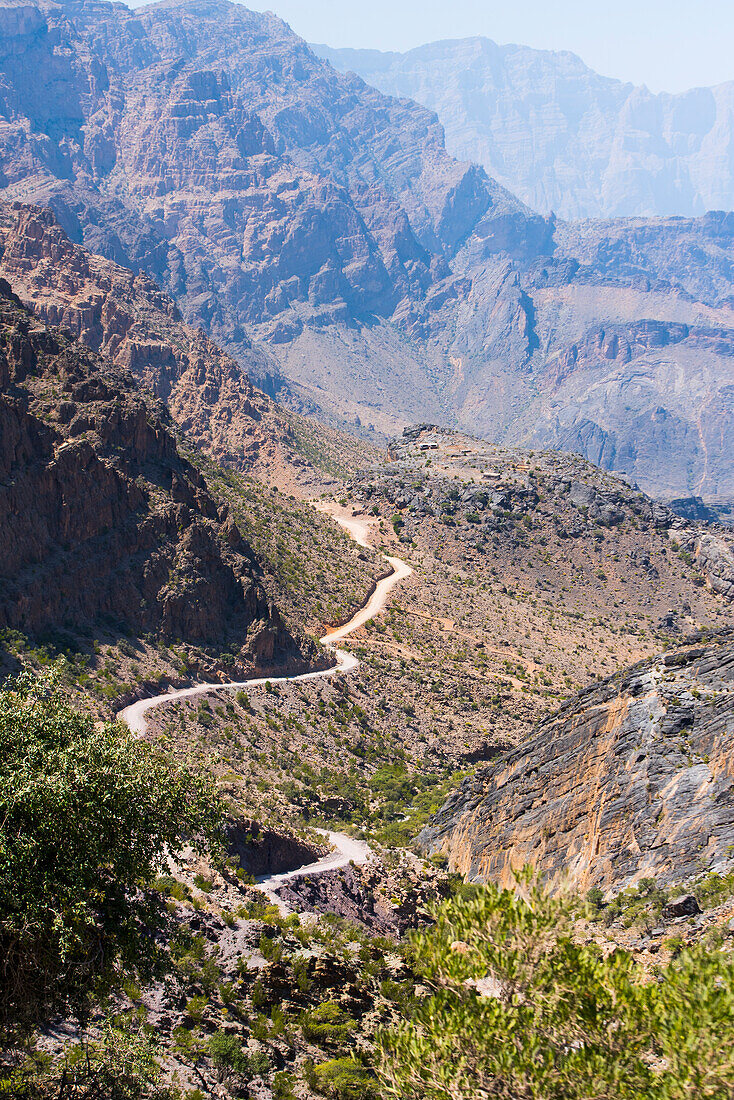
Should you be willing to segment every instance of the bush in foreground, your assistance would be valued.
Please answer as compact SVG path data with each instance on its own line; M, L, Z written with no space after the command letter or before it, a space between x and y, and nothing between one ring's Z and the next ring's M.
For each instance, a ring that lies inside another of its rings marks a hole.
M74 710L56 691L53 682L24 674L0 692L0 1046L7 1046L54 1014L73 1015L83 1023L93 1004L128 978L148 982L164 969L168 957L159 934L167 929L170 918L161 894L147 887L164 863L165 853L175 858L188 840L196 839L206 848L218 835L221 813L211 783L192 774L116 725L101 725Z
M616 949L607 959L594 945L578 945L572 940L573 908L568 902L547 897L539 888L529 889L527 900L510 891L487 887L472 897L452 900L438 911L436 926L413 937L414 966L431 994L419 1002L409 1018L381 1037L383 1095L406 1100L476 1100L490 1097L523 1100L727 1100L734 1096L734 964L729 956L699 947L684 952L655 978L645 974L628 953Z

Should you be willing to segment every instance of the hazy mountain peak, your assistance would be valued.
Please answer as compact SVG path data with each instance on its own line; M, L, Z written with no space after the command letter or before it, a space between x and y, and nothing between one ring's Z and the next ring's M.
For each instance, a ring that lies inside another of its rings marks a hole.
M734 208L734 82L673 95L651 93L649 89L599 75L572 52L541 51L520 45L501 45L481 37L430 43L401 54L313 47L340 71L351 69L385 93L411 98L435 111L445 129L448 150L456 156L481 163L492 176L541 213L554 210L565 218L643 215L698 215L709 209Z

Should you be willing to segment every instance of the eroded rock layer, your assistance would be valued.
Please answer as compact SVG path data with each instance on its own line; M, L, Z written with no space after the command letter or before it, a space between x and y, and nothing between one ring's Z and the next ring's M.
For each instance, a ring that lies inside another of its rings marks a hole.
M568 51L542 51L519 45L501 45L482 37L435 42L403 53L313 47L340 71L352 70L387 94L410 97L436 112L446 131L449 149L458 157L475 161L536 209L570 218L639 215L690 215L734 207L734 82L692 89L673 96L599 75Z
M638 665L597 686L588 687L538 727L532 739L460 785L419 838L425 851L447 853L452 867L476 881L511 883L514 870L530 865L555 886L616 888L650 876L665 881L684 879L709 868L720 870L731 865L734 839L734 633L730 629L709 640L701 636L678 649Z
M131 375L28 314L3 280L0 292L0 626L36 635L48 629L121 631L233 648L244 663L303 663L303 656L260 584L261 565L223 508L218 509L198 471L179 452L162 403L138 393Z
M53 208L70 238L137 272L144 272L177 301L187 322L204 328L269 393L340 426L388 436L423 418L457 425L491 440L572 449L661 497L733 501L734 275L734 214L709 213L697 219L665 218L567 224L532 212L477 166L450 157L436 116L411 101L391 99L351 74L337 73L276 17L221 0L169 1L135 10L98 0L74 0L61 6L45 0L1 0L0 28L0 195ZM184 369L177 394L199 425L200 403L184 392L196 370ZM230 445L216 407L212 430ZM149 348L133 350L141 371Z

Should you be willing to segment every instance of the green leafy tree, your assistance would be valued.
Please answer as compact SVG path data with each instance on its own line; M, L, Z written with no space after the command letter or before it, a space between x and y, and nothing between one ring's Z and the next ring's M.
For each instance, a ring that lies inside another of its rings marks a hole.
M5 1046L54 1013L74 1015L83 1023L94 1002L129 978L146 982L162 972L168 959L160 936L171 920L161 894L148 886L169 855L175 858L189 840L206 848L217 841L222 811L210 782L191 773L117 725L101 725L74 709L59 693L52 679L42 680L25 673L0 692L0 1042Z
M529 886L527 899L510 890L487 887L473 896L451 900L438 911L436 926L413 937L414 966L431 995L417 1001L412 1014L380 1038L383 1096L409 1100L634 1100L729 1100L734 1094L734 964L729 956L700 947L682 953L655 981L646 976L628 953L617 950L605 958L595 945L578 945L573 938L574 905Z

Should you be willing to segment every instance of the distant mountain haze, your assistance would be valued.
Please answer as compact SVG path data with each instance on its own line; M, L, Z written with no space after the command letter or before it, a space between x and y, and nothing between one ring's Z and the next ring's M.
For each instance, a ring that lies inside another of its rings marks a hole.
M536 210L569 219L627 216L696 216L713 209L734 210L734 81L710 88L696 88L679 95L653 94L647 89L599 75L572 53L535 50L519 45L500 46L486 37L437 42L403 53L312 47L340 72L353 71L386 94L412 99L435 111L445 129L448 152L459 158L481 164L492 176Z

